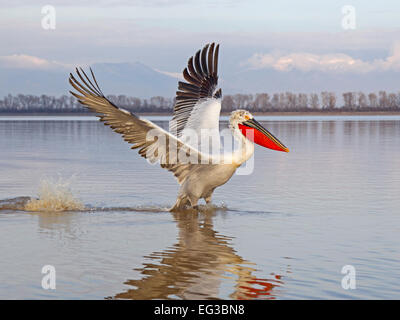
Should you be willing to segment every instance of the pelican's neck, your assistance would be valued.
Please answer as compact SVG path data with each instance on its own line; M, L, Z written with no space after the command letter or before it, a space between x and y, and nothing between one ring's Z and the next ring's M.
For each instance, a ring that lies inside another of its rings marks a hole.
M245 162L253 155L254 151L254 143L252 142L244 136L238 127L238 125L232 125L231 123L231 128L232 134L235 139L238 143L238 148L233 152L232 157L233 163L235 163L239 166L243 163Z

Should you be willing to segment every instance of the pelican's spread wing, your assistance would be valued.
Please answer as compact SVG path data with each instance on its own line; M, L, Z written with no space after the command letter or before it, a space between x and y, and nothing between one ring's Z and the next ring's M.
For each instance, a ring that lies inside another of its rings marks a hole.
M161 166L174 173L180 184L184 181L193 164L202 163L207 160L208 156L189 146L177 138L150 121L139 118L130 112L118 107L106 98L99 87L92 71L92 80L87 76L83 70L76 69L77 74L81 81L79 81L70 73L69 83L75 88L77 92L70 91L81 103L91 110L99 114L98 116L105 124L110 126L115 132L119 133L123 136L124 140L132 144L132 149L138 149L139 154L153 163L159 162Z
M208 131L208 135L218 135L216 140L219 145L219 121L221 106L221 89L216 90L218 81L218 61L219 45L211 44L207 44L203 49L198 51L193 57L189 58L187 68L184 69L183 76L187 82L179 82L176 94L176 103L174 107L174 114L170 124L170 132L184 140L185 135L196 133L198 138L203 133ZM200 137L198 140L199 144L190 144L197 148L200 144Z

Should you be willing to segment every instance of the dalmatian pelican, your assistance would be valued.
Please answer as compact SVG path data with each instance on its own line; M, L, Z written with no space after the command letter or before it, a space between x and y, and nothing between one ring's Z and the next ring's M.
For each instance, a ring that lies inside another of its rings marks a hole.
M187 67L183 71L183 77L186 81L179 81L175 104L169 132L150 121L139 117L124 109L117 106L106 97L101 90L91 69L91 78L80 68L75 70L80 82L71 72L69 82L76 91L69 91L80 103L95 113L105 125L109 125L114 131L122 135L123 139L133 145L131 149L138 149L138 153L152 163L159 163L164 168L172 172L181 186L178 195L175 205L169 210L178 211L187 207L197 208L199 199L204 199L208 205L211 200L212 194L216 188L226 183L232 176L238 167L248 160L254 153L254 143L276 151L290 152L287 148L255 119L251 113L245 110L232 111L229 122L229 128L234 138L238 142L240 147L228 152L213 153L200 147L203 140L199 143L189 138L206 130L214 134L219 132L219 120L221 108L222 93L221 88L217 89L219 44L212 43L206 45L193 56L189 58Z

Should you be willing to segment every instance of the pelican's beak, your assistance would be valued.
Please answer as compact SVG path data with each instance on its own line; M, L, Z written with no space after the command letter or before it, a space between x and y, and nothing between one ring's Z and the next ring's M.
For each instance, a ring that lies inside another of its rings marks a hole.
M285 146L273 135L258 122L254 118L246 121L240 124L239 123L239 128L246 137L250 140L257 144L273 150L281 151L285 152L289 152L289 149Z

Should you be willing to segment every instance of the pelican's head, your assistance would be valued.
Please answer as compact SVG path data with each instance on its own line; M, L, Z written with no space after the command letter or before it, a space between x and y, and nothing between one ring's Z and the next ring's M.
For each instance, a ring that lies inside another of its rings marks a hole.
M256 121L251 113L245 110L236 110L231 113L230 122L230 128L240 130L243 135L248 139L253 142L264 147L278 151L289 152L289 149L285 146L275 137L266 129L258 122Z

